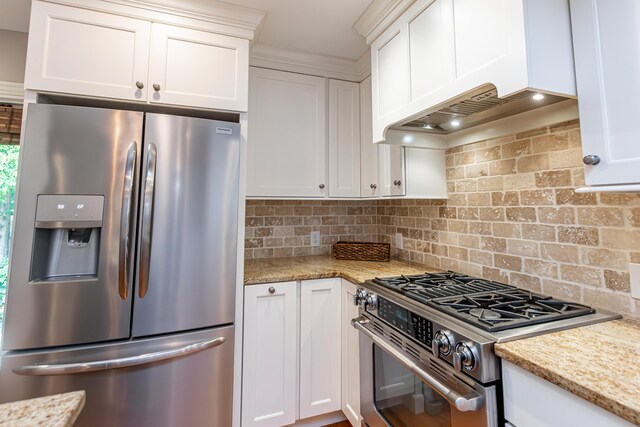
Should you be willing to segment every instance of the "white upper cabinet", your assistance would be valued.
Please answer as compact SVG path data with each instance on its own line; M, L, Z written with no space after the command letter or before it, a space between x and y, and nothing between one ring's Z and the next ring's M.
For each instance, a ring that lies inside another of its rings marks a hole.
M379 144L379 156L380 196L405 196L405 157L404 147L395 145Z
M326 80L322 78L298 74L251 67L249 87L249 125L248 140L247 197L326 197L328 193L326 177Z
M149 102L207 108L212 107L225 110L247 111L248 95L248 74L249 40L161 24L152 24L151 58L149 76L149 82L153 91L149 98Z
M640 183L640 123L640 105L637 101L640 96L640 62L637 57L640 50L640 9L636 0L605 1L601 0L571 0L571 16L574 36L573 40L576 65L583 151L584 156L596 156L600 160L597 164L585 166L585 179L588 186L598 186L634 184L637 190ZM595 157L586 157L584 163L594 163Z
M361 140L360 111L360 85L356 83L334 80L329 80L329 139L329 197L360 197Z
M146 21L43 2L35 1L32 5L28 53L25 80L25 88L31 90L64 93L121 99L135 101L145 101L148 93L147 80L149 60L149 47L151 23ZM143 85L141 89L136 86L136 81Z
M128 17L120 13L91 10L87 7L74 7L34 0L32 7L25 81L25 88L33 91L164 104L209 109L236 111L247 111L249 39L224 35ZM100 6L110 7L106 2Z
M420 115L434 111L437 107L474 89L490 84L496 86L499 97L505 97L524 90L533 90L571 97L576 96L568 0L418 0L371 45L373 97L373 141L378 142L385 140L385 132L390 126L400 124Z
M361 139L361 165L360 176L361 188L360 193L362 197L378 197L380 193L379 164L379 155L380 145L372 142L372 112L371 107L372 103L371 78L369 77L360 84Z

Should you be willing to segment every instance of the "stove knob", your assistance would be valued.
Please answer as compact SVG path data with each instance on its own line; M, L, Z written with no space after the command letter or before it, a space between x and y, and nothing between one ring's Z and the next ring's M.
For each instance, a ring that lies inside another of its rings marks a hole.
M438 357L441 355L445 356L450 354L453 341L451 335L447 332L437 331L434 336L432 340L432 351L435 356Z
M455 351L453 355L453 362L454 368L462 373L463 369L469 371L474 369L476 364L476 359L470 347L466 344L462 343L457 343Z
M369 294L366 296L365 303L365 308L370 311L373 310L377 310L378 306L377 296L374 294Z
M355 306L360 306L364 301L368 293L365 289L361 288L358 288L353 298L353 302Z

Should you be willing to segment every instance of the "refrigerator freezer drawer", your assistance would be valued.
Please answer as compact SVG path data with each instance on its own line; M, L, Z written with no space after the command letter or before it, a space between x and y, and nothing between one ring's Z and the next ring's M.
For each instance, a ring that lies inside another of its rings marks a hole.
M231 425L232 407L234 326L226 326L182 334L96 346L86 346L49 351L25 352L10 352L3 356L0 368L0 403L77 390L86 390L87 401L76 426L108 427L171 426L190 426L227 427Z

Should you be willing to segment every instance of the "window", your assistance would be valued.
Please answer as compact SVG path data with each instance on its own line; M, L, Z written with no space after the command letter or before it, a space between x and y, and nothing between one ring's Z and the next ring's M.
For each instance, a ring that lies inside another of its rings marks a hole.
M20 130L22 118L22 109L9 106L0 105L0 325L2 324L4 312L4 304L6 292L11 235L12 230L16 185L19 151Z

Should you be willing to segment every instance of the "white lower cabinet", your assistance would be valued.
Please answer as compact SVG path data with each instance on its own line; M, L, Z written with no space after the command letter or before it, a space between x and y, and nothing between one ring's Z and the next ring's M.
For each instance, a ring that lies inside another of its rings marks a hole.
M359 332L351 326L351 319L358 317L358 307L353 304L353 300L357 289L356 285L346 280L342 280L341 314L342 336L342 411L352 425L356 427L361 425L360 404L359 349Z
M300 290L301 294L300 303L300 404L299 411L301 419L340 410L341 406L341 357L340 298L341 284L340 279L320 279L301 282Z
M502 365L502 370L504 393L504 403L505 419L514 427L559 427L570 426L593 427L632 427L632 424L604 409L579 397L511 363L503 360Z
M244 311L243 378L242 395L242 426L278 427L294 423L296 419L297 361L297 282L285 282L263 285L247 286L245 290Z
M245 287L244 314L242 408L242 426L278 427L293 424L296 420L330 413L341 409L341 383L342 379L341 360L341 279L322 279L299 282L288 282L249 286Z

